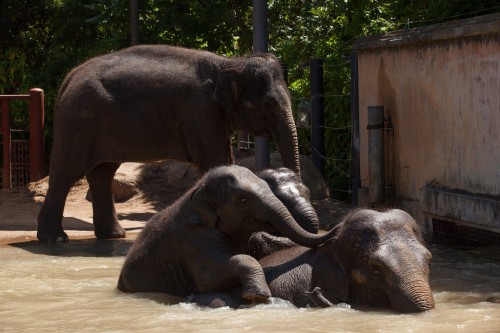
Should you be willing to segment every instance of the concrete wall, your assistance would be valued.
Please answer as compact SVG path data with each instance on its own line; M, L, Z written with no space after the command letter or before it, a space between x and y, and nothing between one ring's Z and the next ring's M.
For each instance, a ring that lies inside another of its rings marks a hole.
M403 206L422 222L426 215L435 215L500 231L499 213L500 209L500 13L441 25L393 33L379 37L362 39L356 44L358 57L359 119L360 143L360 179L365 195L369 182L367 112L368 106L384 105L386 117L390 117L393 131L386 130L385 186L393 186L394 195ZM458 214L457 209L462 210L478 198L487 200L490 204L484 213L475 211L477 207L471 207L474 213ZM474 199L463 201L458 200L453 193ZM361 195L359 203L367 205L368 196ZM438 205L428 204L438 199L446 202Z

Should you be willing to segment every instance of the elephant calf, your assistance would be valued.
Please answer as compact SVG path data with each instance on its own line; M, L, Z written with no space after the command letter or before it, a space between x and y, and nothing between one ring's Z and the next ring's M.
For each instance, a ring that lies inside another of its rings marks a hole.
M346 217L344 221L333 229L334 237L316 249L310 249L297 246L278 251L260 260L270 289L273 296L287 300L299 307L328 307L343 302L357 308L390 308L399 312L418 312L434 309L434 300L429 284L429 270L431 254L424 245L417 223L409 214L400 210L391 210L384 212L362 209L353 212ZM208 305L213 307L226 306L237 307L245 302L234 293L218 293L220 294L197 295L192 301L202 305Z
M118 284L120 290L128 292L163 292L178 296L231 290L241 285L241 297L251 301L262 301L271 296L262 268L256 259L242 253L251 235L256 232L263 231L271 233L277 232L304 246L317 246L325 242L331 235L319 235L307 232L298 224L286 207L272 191L266 181L258 177L247 168L231 165L212 169L203 176L200 181L169 207L152 217L131 247L123 265Z

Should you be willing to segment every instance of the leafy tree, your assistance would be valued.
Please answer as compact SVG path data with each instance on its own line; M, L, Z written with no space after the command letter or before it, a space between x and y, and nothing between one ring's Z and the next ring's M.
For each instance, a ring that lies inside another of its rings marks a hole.
M362 36L434 23L500 11L500 0L300 0L268 0L270 51L277 55L289 68L289 82L295 109L301 100L309 98L309 76L307 64L312 58L323 58L325 63L325 126L332 128L344 128L350 126L350 76L349 61L353 41ZM57 90L64 77L73 67L91 57L129 46L129 0L3 0L0 5L0 94L25 93L32 87L41 87L45 90L46 110L46 140L48 153L52 140L52 111ZM163 43L203 49L230 56L250 53L252 49L252 10L250 1L236 0L196 0L188 1L166 0L140 0L140 38L142 43ZM326 179L331 188L349 190L350 133L348 129L338 130L326 129L325 133L327 166ZM309 129L299 129L299 140L302 154L310 154Z

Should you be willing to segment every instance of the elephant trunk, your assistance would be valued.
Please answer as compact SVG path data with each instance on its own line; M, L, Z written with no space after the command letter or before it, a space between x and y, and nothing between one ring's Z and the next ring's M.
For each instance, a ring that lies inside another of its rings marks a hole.
M300 167L297 132L290 105L288 102L284 112L286 119L282 119L280 126L271 129L277 143L284 167L286 167L294 171L300 176Z
M295 205L290 205L292 206L287 205L289 211L296 221L307 231L311 233L317 234L319 227L319 219L316 212L309 202L304 199L303 201Z
M390 295L391 307L399 311L408 313L421 312L433 309L435 306L433 295L427 280L421 273L409 270L405 272L404 277L399 280L396 286L396 288L400 290L390 293Z
M307 247L316 247L324 243L331 238L337 233L337 227L321 235L308 232L301 227L293 217L283 203L275 197L269 197L264 199L265 207L259 212L262 214L259 219L267 221L284 236L288 238L299 245Z

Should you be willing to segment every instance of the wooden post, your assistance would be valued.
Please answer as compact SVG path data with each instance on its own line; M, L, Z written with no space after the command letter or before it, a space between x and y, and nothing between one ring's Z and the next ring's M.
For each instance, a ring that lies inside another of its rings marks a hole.
M3 158L2 181L2 189L11 189L11 140L10 125L10 121L9 100L2 100L1 108L2 108L2 127L3 149Z
M36 88L30 89L30 102L29 106L30 114L30 132L29 141L30 163L30 181L32 182L41 179L43 175L44 149L44 93L42 89Z

